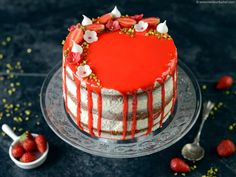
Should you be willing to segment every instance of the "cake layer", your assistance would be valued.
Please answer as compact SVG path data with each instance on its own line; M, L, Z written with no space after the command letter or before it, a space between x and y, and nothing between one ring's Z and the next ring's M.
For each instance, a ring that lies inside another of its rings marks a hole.
M94 131L93 131L95 135L96 136L105 138L109 139L120 140L122 139L122 133L118 133L114 131L109 131L111 132L105 131L101 131L101 134L99 135L97 130L95 128ZM129 131L127 135L126 138L127 139L131 139L136 137L140 137L141 136L146 135L147 129L144 129L140 131L136 131L135 135L133 137ZM152 131L155 131L160 128L158 120L157 123L153 126ZM168 112L165 116L163 120L163 123L165 123L167 119L168 119L171 114L171 112ZM89 133L89 128L88 130L87 126L82 125L84 131L88 133ZM75 118L71 113L70 115L75 122L76 124Z
M101 88L102 96L102 110L100 130L100 137L108 137L114 139L119 139L122 137L123 129L123 121L122 117L123 109L123 101L122 96L119 92L115 95L107 95L102 90L106 88ZM78 102L77 99L77 89L79 88L80 96L80 125L84 131L89 132L88 124L89 126L88 97L87 98L88 93L87 90L82 83L78 88L75 81L75 75L72 70L68 67L66 67L66 74L67 97L68 111L72 117L74 122L77 124L77 109ZM153 120L152 131L153 131L160 127L161 124L164 123L173 108L175 99L174 97L176 77L176 72L174 77L168 76L164 84L165 100L163 118L162 123L160 123L161 116L162 110L162 90L160 84L156 84L152 92L153 98ZM148 132L149 126L148 100L148 96L146 91L140 89L137 95L136 127L134 137L137 137L143 135ZM99 119L98 118L98 106L97 104L98 96L94 91L92 94L92 101L93 105L92 110L92 131L96 137L99 133L97 132ZM133 130L132 99L132 95L128 95L128 107L126 135L126 139L129 139Z
M121 94L113 95L107 95L102 92L102 117L105 119L109 119L122 120L123 106L122 108L123 103L123 99ZM140 90L140 91L137 95L137 119L142 119L147 117L148 116L147 107L147 93L144 91ZM68 89L68 94L71 100L76 104L77 104L77 88L72 76L68 73L72 73L68 66L67 69L67 74L66 81ZM159 84L157 84L152 93L154 99L153 100L153 112L154 114L159 111L160 111L161 107L161 88ZM168 77L164 85L165 89L165 102L167 103L172 99L173 95L173 81L172 77ZM80 104L81 108L87 110L88 99L87 98L87 91L81 84L80 91L81 95L80 100ZM93 109L93 114L97 114L98 113L97 108L98 107L97 103L98 95L94 92L92 93ZM128 115L127 119L130 120L132 117L132 96L128 96Z
M113 132L115 134L122 134L123 130L123 122L122 120L106 119L102 118L101 131L102 132L112 133ZM138 119L136 122L136 132L143 131L147 131L148 127L148 117L147 117L143 119ZM76 109L76 105L70 98L68 99L69 111L70 115L72 115L74 122L77 123ZM81 109L81 124L83 128L88 126L88 111L86 110ZM156 126L160 127L160 125L161 111L159 110L158 112L154 114L154 118L153 127ZM165 105L164 116L170 112L172 107L172 100ZM97 130L97 128L98 116L95 114L93 114L93 130ZM127 134L131 134L133 120L128 120L127 123Z

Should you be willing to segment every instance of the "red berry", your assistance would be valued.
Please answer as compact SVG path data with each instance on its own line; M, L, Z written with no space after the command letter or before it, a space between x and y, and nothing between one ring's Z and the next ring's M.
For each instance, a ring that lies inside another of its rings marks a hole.
M27 153L24 153L22 157L21 156L20 161L25 163L34 161L35 159L36 161L36 157L33 153L29 152L25 152Z
M76 28L72 30L68 35L65 41L63 49L65 50L71 47L72 47L73 43L73 41L77 43L78 44L83 41L83 37L84 33L82 29L79 27L74 27Z
M179 158L173 158L170 163L170 168L175 172L180 172L185 173L190 172L190 168L188 164L186 162Z
M218 89L225 89L229 88L233 85L233 81L234 82L232 77L230 76L222 76L218 81L216 87Z
M235 153L236 150L235 145L231 140L227 139L224 139L226 140L222 140L218 145L217 148L217 152L219 156L224 157L228 157Z
M34 141L29 139L26 139L26 140L22 142L22 145L25 150L25 151L30 152L35 150L36 149L36 145Z
M131 18L138 21L142 19L144 14L137 14L129 17Z
M21 158L25 151L24 150L24 149L20 143L17 144L12 147L12 152L11 150L13 157L17 158Z
M27 139L35 140L34 139L34 138L30 132L25 132L25 135Z
M160 18L154 17L148 17L150 18L146 18L142 19L142 21L147 22L150 26L154 26L158 24L160 22Z
M25 151L30 152L30 151L34 151L36 149L36 145L32 136L30 133L26 132L27 133L22 134L20 138L20 141Z
M46 151L47 147L47 142L44 136L43 135L39 135L35 137L35 142L37 146L37 148L40 153L44 153Z
M98 18L98 22L102 24L106 24L108 21L112 19L112 14L110 13L106 13L108 14L105 14Z
M105 28L106 27L102 24L89 24L91 25L87 25L86 28L88 30L94 31L98 33L104 30Z
M121 26L126 27L130 27L136 24L136 20L133 19L128 17L124 17L117 19L117 20Z

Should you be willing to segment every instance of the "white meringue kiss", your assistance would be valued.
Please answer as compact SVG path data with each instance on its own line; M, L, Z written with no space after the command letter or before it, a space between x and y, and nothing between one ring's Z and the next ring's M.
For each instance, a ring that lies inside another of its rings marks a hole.
M71 51L75 53L79 53L82 54L83 50L83 48L74 41L73 42L72 50Z
M82 65L84 66L80 66L77 68L76 75L80 78L84 78L89 76L92 72L92 71L89 65Z
M112 9L111 13L114 18L118 18L121 17L121 14L116 5L113 10Z
M148 23L143 21L139 21L139 23L134 25L134 28L136 32L142 32L146 30L148 26Z
M84 15L82 15L83 17L82 23L80 23L84 26L92 24L92 20L86 16Z
M89 43L90 43L94 42L98 40L97 33L94 31L86 30L84 35L83 36L84 40Z
M166 20L162 23L158 24L156 30L158 31L156 32L163 33L167 33L168 32L168 28L166 24Z

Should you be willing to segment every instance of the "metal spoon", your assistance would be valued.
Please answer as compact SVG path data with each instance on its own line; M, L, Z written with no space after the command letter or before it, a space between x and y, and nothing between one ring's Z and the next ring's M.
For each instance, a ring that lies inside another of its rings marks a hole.
M184 145L181 152L182 152L182 156L186 159L192 161L196 161L200 160L204 157L205 153L204 148L200 146L199 141L200 143L200 138L201 132L205 122L206 121L208 117L210 112L214 106L214 105L215 104L210 101L203 103L203 110L202 114L203 118L197 135L195 138L193 143L191 143Z

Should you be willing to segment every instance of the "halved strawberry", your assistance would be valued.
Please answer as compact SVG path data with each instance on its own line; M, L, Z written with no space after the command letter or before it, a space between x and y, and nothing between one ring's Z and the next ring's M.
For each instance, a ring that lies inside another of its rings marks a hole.
M118 19L117 19L119 23L122 27L130 27L136 24L136 20L133 19L128 17L123 17Z
M106 27L102 24L91 24L86 26L86 30L89 30L94 31L98 33L104 30L105 28Z
M66 39L63 49L65 50L70 47L72 46L74 40L78 45L83 39L83 35L84 33L82 29L77 27L72 31L70 32Z
M147 22L150 26L154 26L158 24L160 22L160 18L154 17L148 17L150 18L146 18L142 19L142 21Z
M112 19L112 14L110 13L106 13L108 14L105 14L98 18L98 22L102 24L106 24L108 21Z
M142 19L144 14L137 14L129 17L131 18L138 21Z

